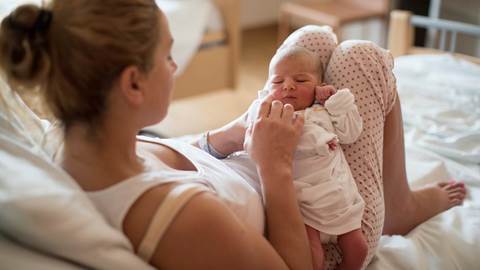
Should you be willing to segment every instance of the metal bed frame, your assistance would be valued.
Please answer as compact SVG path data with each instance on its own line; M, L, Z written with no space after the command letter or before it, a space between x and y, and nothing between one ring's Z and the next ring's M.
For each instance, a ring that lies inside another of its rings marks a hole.
M388 46L394 57L407 54L430 53L439 53L447 51L454 55L468 60L480 64L480 58L456 53L455 52L458 34L468 35L480 39L480 26L471 24L443 19L438 18L438 11L431 17L413 15L407 11L394 10L390 16L390 21L388 41ZM413 47L414 26L428 29L427 40L427 48L423 48ZM447 46L447 38L448 40L448 47Z

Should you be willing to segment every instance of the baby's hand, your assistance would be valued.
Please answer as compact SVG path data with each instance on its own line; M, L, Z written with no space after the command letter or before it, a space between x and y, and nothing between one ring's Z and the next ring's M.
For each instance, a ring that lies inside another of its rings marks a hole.
M330 85L322 84L323 85L317 86L315 88L315 96L317 101L323 106L328 98L336 93L336 90L334 86Z
M337 145L337 139L333 139L328 142L327 143L328 146L331 151L334 151L336 149Z

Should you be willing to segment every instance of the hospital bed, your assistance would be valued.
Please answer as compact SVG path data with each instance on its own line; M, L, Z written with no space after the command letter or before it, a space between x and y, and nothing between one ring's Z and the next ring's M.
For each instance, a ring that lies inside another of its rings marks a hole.
M395 11L391 13L389 36L389 48L396 58L394 71L397 81L397 87L401 103L404 123L407 164L407 172L411 186L416 187L442 180L455 179L464 181L468 190L467 198L462 206L456 207L434 217L417 227L406 236L382 236L378 250L374 259L367 269L480 269L480 96L480 64L480 59L472 56L455 53L457 35L468 34L480 39L480 26L413 15L404 11ZM416 27L426 28L438 33L439 37L430 43L437 48L418 48L413 46L413 35Z
M477 269L480 265L480 192L480 88L480 67L450 55L416 55L397 57L395 65L399 94L402 102L405 123L407 155L407 170L412 187L451 178L465 181L469 193L463 206L454 208L431 219L416 228L406 236L383 236L375 257L367 269ZM49 123L41 120L0 79L0 269L152 269L134 255L132 247L124 235L110 227L75 182L60 168L51 162L60 134L51 129ZM395 29L393 21L391 36L401 36ZM408 23L413 21L411 17L403 22ZM392 14L392 21L398 17Z

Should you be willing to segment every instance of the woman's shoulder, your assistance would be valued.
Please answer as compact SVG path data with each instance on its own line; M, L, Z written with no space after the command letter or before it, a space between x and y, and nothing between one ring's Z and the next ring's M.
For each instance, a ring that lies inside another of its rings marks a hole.
M171 221L162 238L154 246L151 256L146 259L153 265L165 269L181 268L186 269L211 269L220 265L230 266L234 263L239 264L242 260L246 262L256 254L251 254L252 246L259 245L268 245L262 235L240 222L233 212L212 192L198 192L187 200ZM151 228L151 224L155 224L154 218L159 210L166 201L169 194L180 185L163 185L147 191L132 207L125 219L124 228L125 233L132 243L137 252L143 239ZM235 254L228 253L233 249ZM190 260L184 260L187 255Z

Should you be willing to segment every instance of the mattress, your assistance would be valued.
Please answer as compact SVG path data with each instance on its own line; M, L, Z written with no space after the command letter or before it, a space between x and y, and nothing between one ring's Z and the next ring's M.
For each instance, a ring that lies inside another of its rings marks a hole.
M416 55L396 58L394 71L397 78L398 91L401 102L404 121L407 165L407 172L410 184L414 187L449 179L463 180L467 188L467 197L463 205L449 210L434 217L417 227L405 236L382 236L376 256L367 269L477 269L480 265L480 257L478 251L480 247L480 67L465 61L459 60L447 55Z

